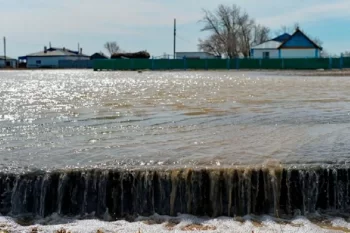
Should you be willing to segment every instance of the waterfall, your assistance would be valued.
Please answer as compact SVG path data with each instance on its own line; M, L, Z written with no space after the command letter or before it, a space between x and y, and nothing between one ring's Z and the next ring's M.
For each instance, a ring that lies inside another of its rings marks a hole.
M15 216L26 214L35 217L43 217L56 213L69 216L84 216L88 214L93 214L98 218L104 219L106 215L115 218L139 215L148 216L156 213L162 215L175 215L179 213L213 217L222 216L240 216L248 214L267 214L279 217L280 215L291 216L298 214L306 215L317 212L337 211L339 213L348 213L350 201L349 182L350 168L344 167L318 167L250 168L210 168L158 170L154 169L118 169L102 170L98 169L43 172L35 172L23 174L0 174L0 214Z

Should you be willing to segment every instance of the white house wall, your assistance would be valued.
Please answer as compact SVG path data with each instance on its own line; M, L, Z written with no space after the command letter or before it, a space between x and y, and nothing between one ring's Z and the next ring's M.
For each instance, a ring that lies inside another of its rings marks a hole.
M264 52L268 52L270 53L269 58L279 58L279 51L276 49L256 49L255 51L254 49L253 56L255 58L263 58L263 54Z
M47 67L58 68L59 66L59 61L62 60L89 60L89 57L82 57L68 56L64 57L60 56L61 57L27 57L27 68L34 68ZM35 63L39 60L41 61L41 64L39 64Z
M254 49L253 52L252 57L255 58L259 58L257 59L263 58L263 53L266 52L270 52L270 57L268 58L311 58L320 57L321 50L317 49L281 49L279 55L279 50L277 49ZM315 51L318 50L317 52Z
M281 49L281 58L315 58L316 56L316 49ZM318 54L320 54L319 52Z

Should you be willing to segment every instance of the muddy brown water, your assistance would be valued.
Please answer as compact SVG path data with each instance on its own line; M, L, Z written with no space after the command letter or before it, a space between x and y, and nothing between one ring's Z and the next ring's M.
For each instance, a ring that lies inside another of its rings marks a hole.
M311 213L334 212L342 215L350 212L350 171L349 162L350 116L350 77L284 75L270 72L99 72L76 70L40 71L0 71L0 213L5 215L45 217L54 213L71 216L93 214L100 219L158 214L173 215L185 213L201 216L230 216L250 214L269 214L275 216L307 215Z
M271 160L286 164L346 164L349 160L350 118L350 77L316 77L294 76L260 72L100 72L74 70L70 71L0 71L0 168L5 171L40 169L54 169L67 167L166 166L224 166L258 164Z

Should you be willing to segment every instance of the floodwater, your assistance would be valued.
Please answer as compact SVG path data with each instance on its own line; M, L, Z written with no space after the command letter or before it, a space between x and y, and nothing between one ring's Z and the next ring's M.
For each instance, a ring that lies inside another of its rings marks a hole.
M260 164L272 160L284 164L345 164L349 161L350 137L350 77L320 77L286 76L263 72L101 72L74 70L64 71L0 71L0 169L4 171L39 169L48 170L69 167L166 166L223 166Z
M83 70L45 71L0 71L0 213L7 216L0 216L0 230L15 232L53 232L63 228L72 232L131 232L189 232L227 232L233 229L238 232L350 232L350 190L349 150L350 130L350 77L319 77L290 75L286 73L257 72L96 72ZM131 223L121 219L126 213L137 216ZM268 165L268 170L254 170L253 165ZM280 164L285 165L288 169L280 169ZM147 168L161 168L157 172ZM141 170L128 171L135 167ZM35 172L39 169L50 172ZM27 172L21 175L12 173Z

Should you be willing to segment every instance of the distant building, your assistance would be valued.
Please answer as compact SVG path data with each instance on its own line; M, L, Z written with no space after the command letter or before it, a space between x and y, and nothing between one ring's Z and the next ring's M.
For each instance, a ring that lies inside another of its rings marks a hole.
M182 58L191 59L213 59L218 58L218 57L209 53L205 52L176 52L175 55L176 55L176 59L184 59Z
M90 56L89 56L82 54L82 49L79 50L81 51L75 51L64 48L48 48L44 47L44 50L40 52L30 54L19 58L20 61L26 61L26 67L29 68L58 68L59 66L59 62L62 61L67 61L86 60L90 60Z
M251 57L254 58L315 58L319 58L322 48L313 41L300 30L297 28L295 32L291 35L285 33L273 39L260 44L255 46L251 48Z
M12 68L16 68L17 66L17 60L6 56L6 60L4 56L0 56L0 68L10 67Z
M108 57L104 54L101 52L97 53L95 53L92 55L90 57L91 60L100 59L108 59Z

